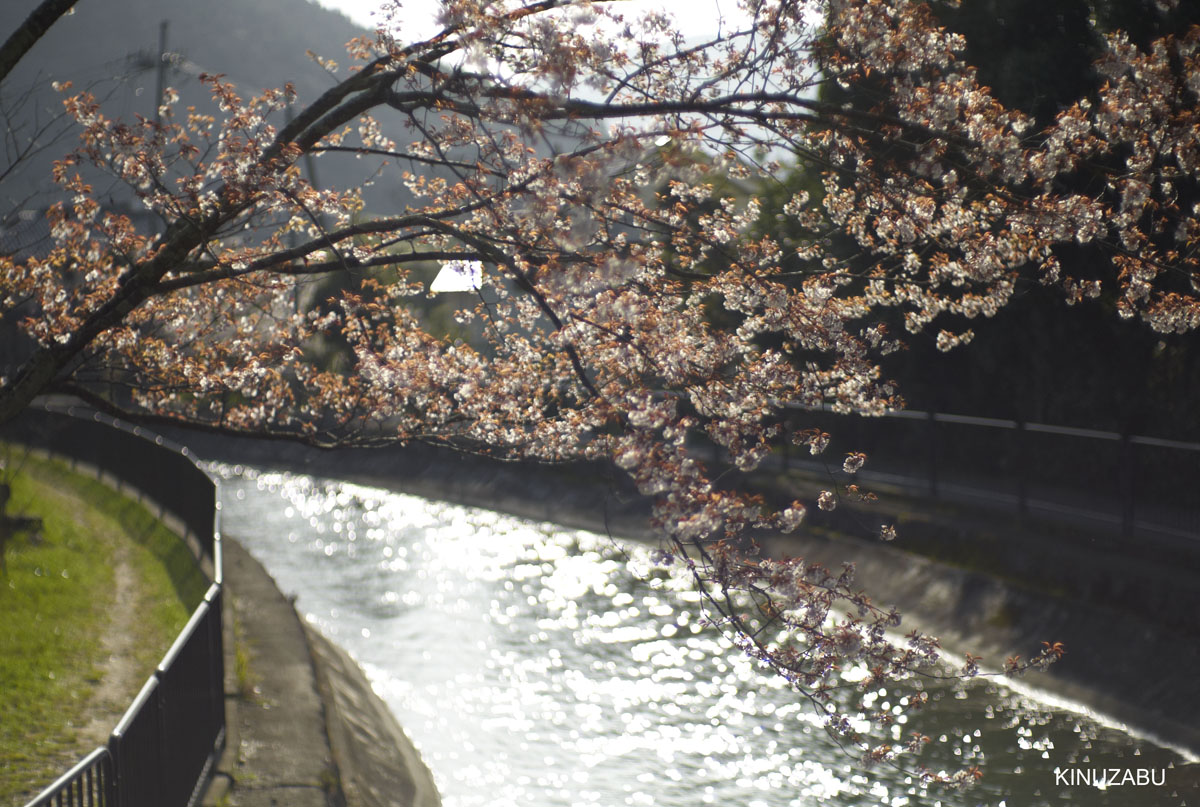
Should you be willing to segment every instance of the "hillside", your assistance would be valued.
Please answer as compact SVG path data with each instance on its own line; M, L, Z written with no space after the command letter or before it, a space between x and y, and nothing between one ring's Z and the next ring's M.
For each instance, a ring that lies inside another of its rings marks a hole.
M220 73L238 86L244 96L291 81L296 86L301 106L333 84L333 78L306 54L307 50L347 65L345 42L368 33L340 14L303 0L206 0L202 4L183 0L81 0L72 14L63 17L24 59L0 91L0 113L5 129L5 147L0 156L0 175L13 160L15 146L61 112L61 96L50 88L50 82L70 80L76 89L93 87L107 116L129 119L138 114L152 116L155 106L160 23L167 22L166 52L176 54L166 82L180 93L180 109L194 104L201 112L215 109L198 78L199 72ZM71 136L63 136L4 181L0 189L0 220L21 209L40 208L46 203L35 195L49 189L49 163L74 145ZM360 182L369 172L367 165L345 161L340 166L323 159L317 172L320 184ZM8 0L0 5L0 29L5 37L37 4L37 0ZM372 202L387 205L400 204L399 197L378 191ZM24 94L33 91L28 103L22 103Z

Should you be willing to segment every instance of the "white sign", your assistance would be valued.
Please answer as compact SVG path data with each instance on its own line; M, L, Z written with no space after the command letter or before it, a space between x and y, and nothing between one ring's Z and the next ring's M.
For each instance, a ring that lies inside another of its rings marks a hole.
M463 292L477 291L482 286L482 263L478 261L456 261L445 262L430 286L430 293Z

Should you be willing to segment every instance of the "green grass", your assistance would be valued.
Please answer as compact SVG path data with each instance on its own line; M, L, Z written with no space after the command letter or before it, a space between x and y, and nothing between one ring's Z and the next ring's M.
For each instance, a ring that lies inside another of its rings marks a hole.
M167 649L208 587L189 550L143 506L88 477L71 472L63 464L27 457L19 447L0 447L13 493L8 512L42 517L43 529L40 543L20 535L8 541L6 575L0 577L0 752L0 805L18 804L55 779L93 746L80 732L95 716L105 721L106 731L114 726L119 715L97 714L92 698L103 672L102 639L118 609L132 609L131 627L135 686L123 703L128 703ZM133 595L120 603L114 601L114 559L125 556L134 576Z
M244 701L252 701L256 699L258 692L257 687L259 679L257 674L252 668L249 648L240 622L235 613L233 620L235 667L236 684L238 696Z

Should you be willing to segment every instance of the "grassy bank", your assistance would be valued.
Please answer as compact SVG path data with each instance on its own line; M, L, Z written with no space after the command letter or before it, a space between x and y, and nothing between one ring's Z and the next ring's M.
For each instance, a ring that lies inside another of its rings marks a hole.
M206 584L187 548L142 505L58 463L29 457L18 447L0 447L6 467L3 476L13 488L8 513L42 518L41 539L19 534L7 543L7 573L0 577L0 790L0 805L19 804L49 783L101 740L150 674L203 595Z

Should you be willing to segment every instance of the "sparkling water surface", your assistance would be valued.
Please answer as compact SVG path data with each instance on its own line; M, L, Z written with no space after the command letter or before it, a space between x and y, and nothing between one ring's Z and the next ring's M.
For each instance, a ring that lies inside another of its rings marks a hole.
M1185 757L1077 709L984 679L928 687L931 705L911 716L899 714L913 686L899 683L869 694L867 707L894 709L898 722L879 739L891 743L918 731L933 738L919 762L936 771L979 765L986 775L978 786L965 792L925 789L910 772L882 765L867 771L826 733L809 702L738 654L718 632L699 624L697 595L668 569L650 562L650 547L490 512L344 483L229 466L214 467L222 481L222 530L242 542L267 568L305 617L357 659L429 765L447 807L620 805L779 807L798 805L916 805L1022 807L1069 804L1144 807L1181 804L1170 779ZM1115 767L1167 778L1167 787L1065 785L1055 771Z

